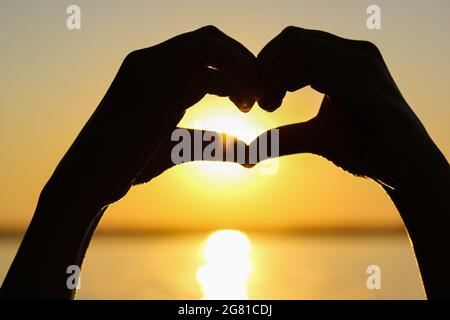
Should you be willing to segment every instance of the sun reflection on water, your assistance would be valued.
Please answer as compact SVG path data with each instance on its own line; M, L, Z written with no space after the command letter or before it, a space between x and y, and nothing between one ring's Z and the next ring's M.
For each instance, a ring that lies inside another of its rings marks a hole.
M205 263L198 268L197 275L197 280L201 285L203 293L203 299L230 299L243 300L248 298L247 282L252 269L251 258L251 244L247 235L242 232L235 230L219 230L208 236L203 246L203 255Z

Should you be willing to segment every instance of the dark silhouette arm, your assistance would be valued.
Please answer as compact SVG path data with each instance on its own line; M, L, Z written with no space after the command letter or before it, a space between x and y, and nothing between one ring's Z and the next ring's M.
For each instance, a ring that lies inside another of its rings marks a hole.
M147 182L173 164L166 155L171 134L187 109L208 93L228 97L243 111L248 111L255 102L257 83L256 57L239 43L211 25L195 31L180 35L156 46L131 52L125 59L107 93L62 160L41 193L35 214L1 288L0 295L4 298L41 298L68 299L74 297L75 291L66 285L68 265L81 265L92 235L103 213L110 204L122 198L134 184Z
M450 168L448 162L429 136L423 125L406 102L392 78L380 52L372 43L341 38L325 32L294 27L288 27L268 44L257 57L263 89L259 105L270 112L277 109L287 91L295 91L308 85L325 95L317 116L306 122L279 127L280 155L285 155L306 152L316 154L326 158L343 169L355 175L369 178L381 184L398 208L412 242L428 298L433 299L450 298L450 279L447 275L450 259L448 254L450 222Z

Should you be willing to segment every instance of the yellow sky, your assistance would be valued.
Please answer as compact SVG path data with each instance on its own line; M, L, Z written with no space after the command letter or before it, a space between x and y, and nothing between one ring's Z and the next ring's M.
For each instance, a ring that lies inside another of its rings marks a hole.
M447 16L450 6L449 1L376 1L382 7L382 30L368 31L365 23L368 1L317 1L226 1L193 1L180 4L174 1L76 1L82 11L82 27L80 31L68 31L65 25L67 1L3 1L0 5L0 125L0 229L24 228L30 220L40 191L56 165L103 96L126 53L135 49L153 45L175 35L208 24L214 24L243 43L255 54L288 24L326 30L346 37L371 40L379 46L401 90L447 158L450 150L449 118L450 82L450 20ZM384 192L374 183L348 175L325 160L311 155L298 155L280 159L276 175L262 175L260 165L249 171L237 165L214 165L185 164L170 170L146 185L133 188L125 198L110 208L101 223L102 229L124 229L271 228L388 227L401 225L396 210ZM280 109L270 115L257 107L248 114L241 114L227 99L209 96L188 111L180 125L222 130L219 119L224 119L238 127L261 129L310 119L317 112L321 96L310 89L288 95Z

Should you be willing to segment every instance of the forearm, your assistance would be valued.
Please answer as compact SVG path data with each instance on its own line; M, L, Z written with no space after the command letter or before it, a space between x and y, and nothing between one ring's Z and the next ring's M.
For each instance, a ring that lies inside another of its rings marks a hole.
M394 190L385 187L385 189L397 207L405 225L412 243L428 299L450 299L450 279L448 275L450 263L450 256L449 252L450 240L450 169L443 155L432 169L426 172L427 178L416 179L410 186Z
M76 291L67 287L67 268L71 265L81 267L89 242L99 220L104 211L97 208L77 208L77 204L68 203L64 206L57 205L58 201L53 201L49 199L45 199L41 196L35 213L23 240L1 288L1 297L8 299L22 298L41 299L72 299ZM91 211L96 219L80 219L80 210Z

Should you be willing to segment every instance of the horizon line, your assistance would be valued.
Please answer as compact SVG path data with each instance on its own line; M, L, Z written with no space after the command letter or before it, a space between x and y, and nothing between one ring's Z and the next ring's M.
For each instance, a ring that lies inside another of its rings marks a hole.
M180 229L173 228L149 229L100 229L95 232L94 236L152 236L175 235L202 233L209 233L220 230L238 230L247 233L251 233L291 235L341 235L377 235L382 234L387 235L392 234L392 235L404 233L408 234L403 226L375 227L366 227L362 226L354 227L316 227L294 228L242 228L227 226L215 228L202 228ZM15 229L0 229L0 238L24 236L26 229L20 228Z

